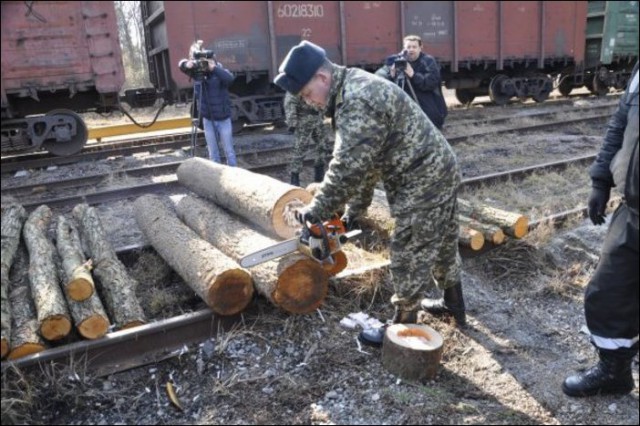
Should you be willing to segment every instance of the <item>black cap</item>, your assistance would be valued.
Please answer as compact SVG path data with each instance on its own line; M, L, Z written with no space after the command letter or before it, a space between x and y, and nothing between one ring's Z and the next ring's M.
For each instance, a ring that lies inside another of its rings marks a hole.
M274 79L274 83L283 89L293 94L298 94L303 87L307 84L326 59L326 53L324 49L308 41L304 40L291 49L283 61L279 68L279 75Z

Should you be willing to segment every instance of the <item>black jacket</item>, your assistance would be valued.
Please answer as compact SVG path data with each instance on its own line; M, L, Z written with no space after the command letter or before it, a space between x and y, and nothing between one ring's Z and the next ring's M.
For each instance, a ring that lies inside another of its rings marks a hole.
M421 52L416 61L409 61L414 71L414 75L409 80L415 92L418 101L422 109L436 127L441 129L447 115L447 107L442 94L441 87L442 83L439 66L435 59L431 56ZM392 81L390 74L390 67L386 65L376 71L376 74ZM411 89L407 83L403 89L412 97Z
M232 113L230 96L228 89L233 82L235 78L231 72L227 70L218 62L214 70L201 76L195 74L193 69L187 69L183 62L178 65L182 71L194 79L194 98L203 118L215 121L224 120L231 117Z

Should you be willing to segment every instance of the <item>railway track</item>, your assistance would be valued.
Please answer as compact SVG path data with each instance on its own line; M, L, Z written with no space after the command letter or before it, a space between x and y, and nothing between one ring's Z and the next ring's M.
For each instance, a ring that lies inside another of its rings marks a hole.
M244 321L246 316L251 317L254 308L250 308L241 315L230 317L218 317L207 308L161 320L135 328L109 333L107 337L93 341L80 341L51 349L13 361L3 361L2 368L24 368L54 364L69 364L82 365L95 374L101 376L159 361L184 353L187 349L187 345L214 337L223 330L227 330ZM586 155L567 160L533 166L464 180L463 186L486 185L512 179L520 179L532 173L547 172L563 169L571 165L591 163L595 155ZM529 226L531 230L550 220L560 223L568 218L586 214L586 207L555 213L547 217L531 222ZM120 258L134 257L143 250L145 246L136 245L119 248L117 252ZM384 268L389 263L380 263L366 270L344 271L339 277L365 273L370 270ZM131 188L125 188L119 197L132 197ZM87 196L89 201L96 194ZM471 253L463 250L462 255ZM146 187L145 192L149 192L150 187Z
M61 165L70 164L82 161L93 161L111 157L126 156L144 152L157 152L191 148L191 132L183 132L169 135L150 137L138 137L123 141L88 145L81 153L66 157L56 157L44 152L5 157L2 158L2 173L10 173L22 170L41 168L53 165ZM592 113L578 118L555 120L534 124L530 124L509 126L499 129L482 130L482 127L491 126L507 122L517 117L513 114L464 120L448 123L448 129L463 127L468 128L480 128L477 132L447 136L447 138L452 144L468 138L481 136L488 133L522 132L555 127L586 121L608 119L616 103L604 104L573 108L572 113ZM541 120L558 114L564 111L553 110L523 115L518 114L530 120ZM263 135L276 138L285 137L286 131L271 131ZM203 135L199 134L197 145L204 145ZM286 150L290 149L291 145L286 144L281 149Z

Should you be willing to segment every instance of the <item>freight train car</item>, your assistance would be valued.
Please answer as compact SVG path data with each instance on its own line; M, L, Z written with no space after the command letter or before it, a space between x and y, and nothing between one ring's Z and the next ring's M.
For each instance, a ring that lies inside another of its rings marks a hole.
M42 147L56 155L68 155L78 152L87 141L87 128L81 117L76 112L107 110L117 105L119 92L123 85L125 78L114 7L114 2L92 1L75 2L71 1L33 2L3 1L1 5L1 53L2 63L1 86L2 112L2 153L30 150Z

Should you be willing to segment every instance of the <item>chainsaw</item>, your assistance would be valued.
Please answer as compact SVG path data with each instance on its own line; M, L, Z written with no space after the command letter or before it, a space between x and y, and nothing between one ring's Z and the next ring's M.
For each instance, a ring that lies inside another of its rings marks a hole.
M342 245L352 238L360 234L361 230L355 230L347 232L342 222L338 216L336 216L330 220L309 225L305 223L299 235L296 237L268 247L243 257L239 262L242 267L251 267L276 258L298 251L319 262L333 264L334 262L332 255L342 250Z

